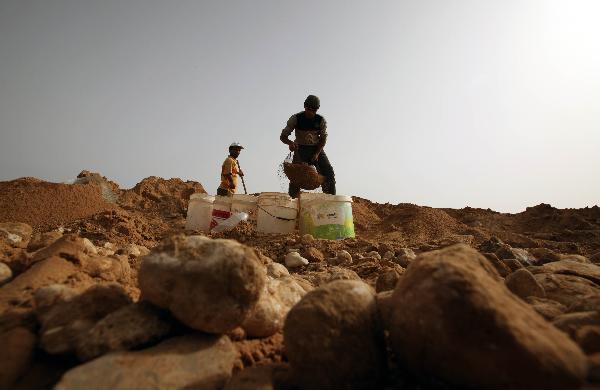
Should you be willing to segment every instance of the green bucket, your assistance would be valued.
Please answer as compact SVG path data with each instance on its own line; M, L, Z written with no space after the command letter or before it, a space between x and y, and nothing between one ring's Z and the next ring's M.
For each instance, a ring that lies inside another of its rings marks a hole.
M317 238L336 240L355 237L352 210L352 198L348 196L321 194L303 194L300 199L301 208L300 213L299 229L301 234L310 234Z

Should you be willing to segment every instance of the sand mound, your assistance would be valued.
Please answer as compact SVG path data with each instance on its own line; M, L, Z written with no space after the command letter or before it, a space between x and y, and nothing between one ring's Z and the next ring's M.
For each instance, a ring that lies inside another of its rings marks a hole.
M402 231L407 240L412 243L434 241L458 234L464 234L467 227L449 215L443 210L409 204L399 204L393 208L391 212L381 222L380 229L386 232L397 231Z
M27 223L37 230L45 230L66 224L74 220L87 218L101 211L113 210L115 206L110 204L103 198L101 187L95 183L85 184L68 184L52 183L30 178L22 178L6 182L0 182L0 222L20 222Z
M178 178L164 179L156 176L152 176L142 180L134 188L124 191L121 196L119 202L121 206L130 209L139 209L143 210L160 209L163 214L180 214L185 212L189 201L190 195L194 193L207 193L200 183L192 181L185 182Z
M366 229L370 226L375 225L381 222L381 218L379 216L375 211L376 205L368 200L358 197L353 197L352 212L353 210L353 220L355 227L359 232L364 229Z

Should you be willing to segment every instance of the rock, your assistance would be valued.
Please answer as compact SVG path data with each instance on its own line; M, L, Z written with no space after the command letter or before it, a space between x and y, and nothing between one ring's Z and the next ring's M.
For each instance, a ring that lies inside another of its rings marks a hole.
M561 259L559 254L550 249L546 248L528 248L529 252L538 259L539 263L543 264L551 262L558 261Z
M351 255L348 251L344 250L341 250L336 253L336 257L330 260L329 263L332 265L339 266L337 265L347 266L352 264L353 260Z
M13 275L12 270L4 263L0 262L0 286L1 286L7 283L12 279Z
M299 286L306 292L313 291L314 287L310 282L299 275L290 275Z
M110 313L100 320L86 333L77 339L76 352L78 357L83 361L87 361L109 352L137 348L158 341L170 332L172 325L167 315L146 302L137 302L120 308Z
M390 251L386 251L388 252L385 252L382 258L382 259L387 260L391 260L395 258L394 252Z
M117 251L117 254L134 257L137 257L141 256L141 252L137 245L133 244L127 244L127 245Z
M376 291L377 293L394 289L397 283L400 278L400 274L395 270L389 270L379 275L376 282Z
M472 245L474 240L474 236L472 235L450 235L452 236L445 237L437 242L437 244L441 247L445 247L457 244L466 244L470 246Z
M109 257L115 255L115 251L107 249L103 247L101 247L97 249L98 253L99 256L104 257Z
M405 268L417 257L413 250L409 248L401 248L395 252L395 262L401 266Z
M570 260L562 260L557 262L547 263L540 267L536 267L532 272L537 273L550 273L557 274L572 275L587 279L600 286L600 266L595 264L578 262Z
M120 255L124 255L125 256L134 258L148 255L150 253L149 249L144 246L130 243L126 244L123 248L119 249L116 253Z
M89 254L94 254L89 246L84 239L73 234L65 235L50 245L42 249L35 253L31 261L35 263L54 256L61 257L75 264L82 265L87 259Z
M129 280L131 273L131 268L126 257L113 255L109 257L91 257L85 260L82 267L83 271L89 274L90 276L100 278L107 281L118 281L125 282Z
M485 241L480 244L479 248L480 252L493 253L497 251L504 245L505 245L500 239L494 236L493 235L490 239Z
M76 290L64 284L54 284L48 286L42 287L36 290L34 294L35 305L38 312L50 310L53 305L70 300L79 294Z
M239 326L257 303L266 282L266 271L254 250L232 240L212 239L200 236L173 236L155 248L151 254L143 258L138 276L142 298L162 308L169 309L178 320L195 329L210 333L225 333Z
M0 288L0 312L2 312L10 307L32 307L33 292L40 288L48 285L70 281L74 281L76 277L80 276L78 267L72 263L60 257L52 257L35 264L23 273L14 278L11 282Z
M523 266L518 260L514 259L502 259L501 261L513 272L518 270L524 268Z
M587 379L592 382L596 383L600 383L600 353L594 353L588 357L588 375Z
M83 244L85 248L85 252L88 254L93 255L98 254L98 251L94 244L88 239L87 238L83 238Z
M568 308L567 312L573 313L573 312L596 311L600 312L600 295L596 294L591 295L583 296L580 300L576 301Z
M495 253L482 253L483 256L486 257L495 268L501 277L507 277L513 270L504 262L497 257Z
M365 257L370 258L374 258L378 260L382 260L380 259L382 258L378 251L369 251L365 256Z
M33 359L34 350L36 343L36 337L29 329L22 327L16 327L0 334L0 389L11 389L19 378L27 372Z
M295 383L302 389L375 388L384 378L386 363L385 346L378 322L375 294L368 285L360 281L335 281L310 292L298 303L290 311L285 322L284 335L287 356L291 366Z
M0 238L4 237L4 238L9 244L13 246L22 248L26 248L31 238L32 232L32 227L28 224L16 222L4 222L0 224Z
M313 247L309 247L303 251L303 256L311 262L321 262L325 260L325 257L323 253L318 249Z
M569 335L570 337L575 338L575 335L578 329L582 328L583 326L592 325L596 326L600 325L600 313L594 311L590 312L569 313L556 317L552 322L552 324Z
M289 272L285 266L279 263L273 262L268 265L267 266L267 275L274 278L279 278L290 275Z
M546 293L546 297L555 301L559 302L568 307L580 302L583 297L594 295L600 295L600 289L592 282L586 279L577 276L558 274L546 274L548 273L537 274L533 273L536 279L544 289Z
M120 284L111 284L107 285L96 285L77 295L63 291L56 292L56 288L52 286L49 292L43 291L36 294L36 315L41 326L40 331L40 345L47 352L51 354L61 354L75 351L80 337L85 337L86 333L102 318L125 305L129 304L131 300ZM51 306L45 306L52 302ZM66 297L65 301L60 299Z
M377 307L381 325L382 325L383 329L389 330L390 322L393 311L393 305L392 300L393 290L385 291L376 294L376 299Z
M590 261L593 263L600 263L600 252L597 252L590 257Z
M361 280L360 276L355 272L349 269L337 266L333 266L328 268L321 271L311 272L307 272L303 275L305 279L309 281L313 286L320 286L331 282L337 280Z
M394 250L389 244L385 243L379 243L376 251L383 257L386 252L392 252L392 254L394 254Z
M590 264L591 262L585 256L574 254L560 254L559 257L560 257L560 261L571 261L580 263L585 264Z
M247 368L234 374L231 379L225 387L225 390L273 390L285 388L291 388L290 379L289 380L290 370L289 365L281 363L267 365Z
M575 331L575 339L579 346L588 354L596 353L600 352L600 326L592 325L585 325Z
M532 296L541 298L545 298L545 292L542 286L537 281L531 272L524 268L522 268L508 275L505 282L506 286L516 295L523 299Z
M390 335L392 346L401 364L420 375L427 376L432 375L458 387L481 388L544 388L561 389L578 387L583 381L586 371L585 356L575 343L541 317L524 302L516 297L497 279L492 276L484 266L487 260L476 251L465 245L458 245L423 254L408 268L394 291L392 298L394 310L391 318ZM518 355L518 365L514 360Z
M539 298L534 296L530 296L525 299L532 307L535 311L547 320L551 321L555 318L565 313L567 310L566 306L558 302L549 299L543 298Z
M513 248L505 244L503 244L498 250L494 252L500 259L514 259L518 260L521 264L534 265L537 263L537 259L524 249L518 248Z
M281 330L283 326L285 318L289 311L306 293L304 289L292 278L288 276L277 279L272 279L268 281L262 294L258 302L254 308L242 323L242 327L248 336L253 337L267 337L272 335Z
M52 244L62 237L63 233L59 231L54 230L49 232L41 233L37 233L33 235L26 249L31 252L37 251L38 249L46 247Z
M118 352L105 355L88 363L76 367L67 372L54 389L59 390L87 390L91 388L100 390L139 389L221 389L230 378L234 363L237 357L237 350L226 336L213 336L196 334L170 339L152 348L133 352Z
M285 257L285 264L287 268L296 268L301 267L308 264L309 262L307 259L302 257L298 252L293 251L288 253Z
M314 243L315 239L311 234L304 234L303 236L302 234L301 240L300 238L302 244L307 245Z

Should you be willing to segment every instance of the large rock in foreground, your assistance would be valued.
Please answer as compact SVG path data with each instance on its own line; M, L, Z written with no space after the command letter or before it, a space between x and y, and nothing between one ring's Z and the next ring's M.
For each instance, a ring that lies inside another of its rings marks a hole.
M96 285L80 293L64 285L53 285L39 289L35 294L36 306L36 315L40 325L40 346L47 352L51 354L61 354L75 351L80 341L86 339L88 331L94 327L98 321L113 312L126 305L130 304L131 300L121 285L115 283L106 285Z
M190 335L168 340L152 348L136 352L117 352L106 355L68 371L54 389L59 390L83 390L96 389L100 390L139 389L222 389L229 379L238 353L227 336Z
M266 282L266 270L254 250L232 240L212 239L200 236L174 236L162 243L149 255L144 258L138 276L142 298L160 307L169 309L174 316L185 324L193 328L210 333L226 333L241 325L244 320L257 303Z
M272 335L281 330L283 326L285 318L289 311L306 293L304 289L290 276L286 276L278 279L269 279L261 296L257 304L241 325L249 337L267 337Z
M480 388L533 388L560 389L577 388L583 381L586 375L586 361L581 349L564 334L547 322L524 302L517 298L500 282L486 271L482 264L486 260L479 253L465 245L456 245L444 249L423 254L409 267L397 286L392 297L393 311L391 320L390 333L393 348L402 363L418 374L436 376L459 387Z
M379 323L374 290L362 281L338 280L327 284L308 293L289 312L284 325L284 338L287 355L291 366L295 384L299 385L301 389L365 389L376 388L383 378L386 370L386 357L382 331Z

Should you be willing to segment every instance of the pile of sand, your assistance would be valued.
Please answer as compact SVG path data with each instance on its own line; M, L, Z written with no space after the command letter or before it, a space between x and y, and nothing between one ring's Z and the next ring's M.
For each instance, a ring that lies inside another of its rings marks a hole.
M87 218L97 213L114 209L116 206L103 199L101 187L95 183L85 184L68 184L52 183L33 178L26 177L6 182L0 182L0 222L22 222L30 225L36 230L47 230L64 225L75 220Z
M144 179L131 189L123 191L119 200L119 204L126 209L149 210L160 210L161 214L165 215L172 214L184 214L187 209L190 196L194 193L204 193L206 192L200 183L193 181L184 181L178 178L164 179L156 176L152 176Z

